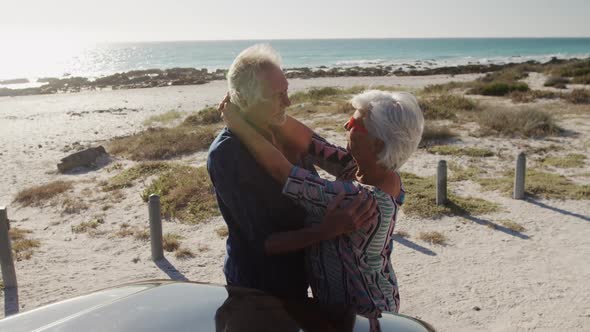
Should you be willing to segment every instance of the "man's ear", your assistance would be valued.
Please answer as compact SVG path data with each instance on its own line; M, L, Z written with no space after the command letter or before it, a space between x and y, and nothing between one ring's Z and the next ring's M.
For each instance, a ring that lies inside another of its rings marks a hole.
M383 141L377 138L375 138L373 144L373 148L374 152L376 155L380 153L385 147L385 145Z

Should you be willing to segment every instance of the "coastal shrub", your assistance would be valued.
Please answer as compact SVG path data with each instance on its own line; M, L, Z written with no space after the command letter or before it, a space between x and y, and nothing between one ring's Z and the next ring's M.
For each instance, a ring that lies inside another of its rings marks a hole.
M317 87L315 88L311 88L305 91L301 91L290 95L289 98L293 104L308 102L316 102L320 101L325 98L339 95L344 94L350 93L339 88L331 87Z
M166 159L203 150L209 147L215 138L218 127L210 126L188 127L190 126L180 126L172 128L149 128L146 130L130 136L112 139L108 146L109 153L129 158L136 161L149 160L159 160Z
M564 62L563 64L560 64L550 67L550 73L556 76L569 77L580 77L585 76L590 74L590 59L580 60L575 59L573 60Z
M575 84L586 84L586 85L590 84L590 74L586 74L586 75L574 77L571 82Z
M463 155L473 157L489 157L494 155L493 151L487 149L466 147L467 148L456 147L458 146L452 146L444 145L442 146L435 146L427 148L427 151L430 153L444 155L452 155L459 156Z
M447 240L446 236L439 232L433 231L429 232L421 232L418 237L421 240L427 242L431 244L442 245L446 245L448 240Z
M49 200L60 194L72 189L73 185L71 181L66 181L58 180L43 185L30 187L20 191L15 195L14 201L19 203L25 206L40 206Z
M197 168L183 165L178 165L163 173L156 179L142 192L142 198L146 203L150 194L157 194L161 196L162 212L164 215L179 219L182 222L194 224L204 221L218 214L217 202L213 190L206 168L202 167Z
M424 147L436 144L438 142L444 141L453 138L457 136L457 134L451 130L446 126L440 126L434 125L426 121L423 132L421 141L418 147Z
M9 231L9 236L11 240L12 250L14 254L14 258L18 261L30 259L34 251L34 249L40 247L40 241L38 240L29 238L29 234L33 234L31 230L16 227L12 227Z
M489 96L505 96L512 92L517 91L527 91L530 89L526 83L518 82L513 83L499 82L491 82L489 83L480 84L472 88L468 92L469 94L473 94Z
M561 95L552 91L538 90L529 90L527 91L514 91L509 94L509 98L515 103L528 103L533 102L538 99L552 99L559 98Z
M194 254L190 249L186 248L178 248L175 253L175 257L178 259L184 260L188 259L193 258L196 256Z
M152 116L147 119L143 122L144 125L149 126L154 124L157 123L167 124L174 121L182 116L181 112L175 110L171 110L162 114Z
M451 119L456 117L456 111L467 111L474 110L476 106L475 102L470 99L463 96L450 94L443 94L441 95L437 95L433 97L426 97L420 98L419 103L420 106L426 119Z
M575 183L561 175L543 172L535 169L528 169L526 173L525 184L525 190L528 195L535 197L550 199L564 199L585 200L590 199L590 185L580 185ZM504 173L502 177L486 178L480 178L476 181L481 185L484 190L492 191L497 190L508 196L512 194L514 179L514 171L511 170Z
M160 173L170 169L173 166L169 163L158 161L150 161L148 162L142 162L128 169L123 171L106 181L103 186L103 191L111 191L125 188L133 186L134 182L136 180Z
M585 165L586 156L582 154L569 154L563 157L550 156L543 159L542 162L543 165L561 168L579 168Z
M573 104L590 104L590 90L582 89L574 89L571 93L567 94L563 94L562 97L567 101Z
M514 110L508 109L500 109L496 110L487 110L480 113L476 120L480 127L480 135L487 135L518 136L525 137L541 137L554 135L558 135L562 130L556 123L552 115L535 109Z
M566 89L567 87L566 85L570 83L570 79L563 77L555 76L551 76L545 81L544 86L549 87L553 87L561 89Z
M458 89L462 89L470 86L471 82L457 82L453 81L451 82L440 84L430 84L425 87L422 92L425 94L435 94L448 93L453 91L454 90Z
M404 213L421 217L434 218L444 215L473 215L489 213L498 211L499 207L496 203L473 197L465 198L449 192L448 201L445 205L436 205L436 189L434 177L420 177L410 173L402 173L401 177L405 187L407 195L406 201L402 207Z
M214 124L222 122L221 113L214 107L207 107L196 112L196 113L189 116L184 120L183 124L189 126L196 126Z

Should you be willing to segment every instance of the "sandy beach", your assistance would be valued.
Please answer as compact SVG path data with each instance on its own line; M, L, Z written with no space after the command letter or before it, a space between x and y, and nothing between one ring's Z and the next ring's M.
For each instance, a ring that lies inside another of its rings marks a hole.
M224 223L220 216L194 226L167 219L164 223L164 232L182 234L181 244L195 254L194 258L180 259L167 252L168 267L151 262L149 242L114 235L124 225L145 228L148 224L148 210L140 195L149 180L114 194L100 190L97 185L119 172L112 165L126 169L137 163L113 155L104 167L65 174L57 173L56 163L71 152L72 145L97 146L115 137L129 135L147 129L144 120L174 110L186 115L219 102L226 90L226 81L213 81L208 84L144 89L89 91L77 93L0 98L0 185L0 206L7 206L12 227L31 230L30 237L41 241L30 258L16 262L21 312L49 303L130 281L184 277L188 280L224 284L222 266L225 253L225 238L216 232ZM498 191L485 191L478 183L468 180L449 184L450 190L464 197L481 198L499 204L499 211L471 216L447 216L432 219L401 214L395 229L410 236L395 236L392 262L398 277L402 299L400 313L425 320L442 331L588 331L590 324L590 201L569 199L515 200ZM450 121L440 123L456 128L459 135L457 145L485 148L495 152L493 157L442 156L420 149L401 170L424 177L435 174L438 160L445 159L459 165L476 164L488 174L499 174L514 167L515 155L524 148L548 148L548 155L561 156L572 153L590 156L590 105L573 106L552 100L538 100L530 106L554 112L559 125L572 134L541 139L473 137L469 125L458 127ZM291 93L314 87L386 86L417 90L431 84L470 81L481 75L358 77L289 79ZM56 180L74 181L74 187L64 195L82 199L88 207L78 213L64 213L58 202L50 201L40 207L25 207L13 202L15 195L24 189ZM563 175L580 185L590 185L590 157L579 168L546 168L548 172ZM515 107L510 100L497 97L469 96L486 107ZM191 166L204 166L207 152L202 151L174 159ZM418 233L438 231L447 237L447 245L436 245L419 239ZM72 226L94 219L103 220L93 233L72 233ZM530 87L542 90L545 76L532 74L526 79ZM502 226L502 220L512 220L525 228L516 233ZM321 131L331 139L343 144L345 137L338 131ZM541 165L537 155L529 155L529 166ZM0 301L0 313L4 314L4 303Z

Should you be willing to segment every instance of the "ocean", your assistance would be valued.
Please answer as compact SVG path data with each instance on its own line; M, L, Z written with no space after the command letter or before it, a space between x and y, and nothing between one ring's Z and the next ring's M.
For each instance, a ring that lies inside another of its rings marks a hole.
M590 58L590 38L502 38L486 39L470 38L466 39L349 39L315 40L261 40L150 42L85 45L29 45L18 47L7 47L0 54L0 80L5 79L27 78L34 84L37 78L48 77L79 76L93 78L134 70L157 68L192 67L211 70L228 68L236 55L245 48L256 43L269 43L281 54L285 68L300 67L338 66L342 67L388 65L405 68L429 68L477 63L482 64L498 64L534 60L545 62L553 57L564 58Z

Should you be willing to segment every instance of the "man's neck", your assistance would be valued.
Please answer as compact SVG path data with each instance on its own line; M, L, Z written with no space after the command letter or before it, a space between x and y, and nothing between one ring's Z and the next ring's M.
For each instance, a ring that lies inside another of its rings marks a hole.
M268 124L260 125L257 121L247 116L249 115L244 115L244 119L260 134L267 140L273 144L274 145L276 145L275 138L274 134L271 128Z

